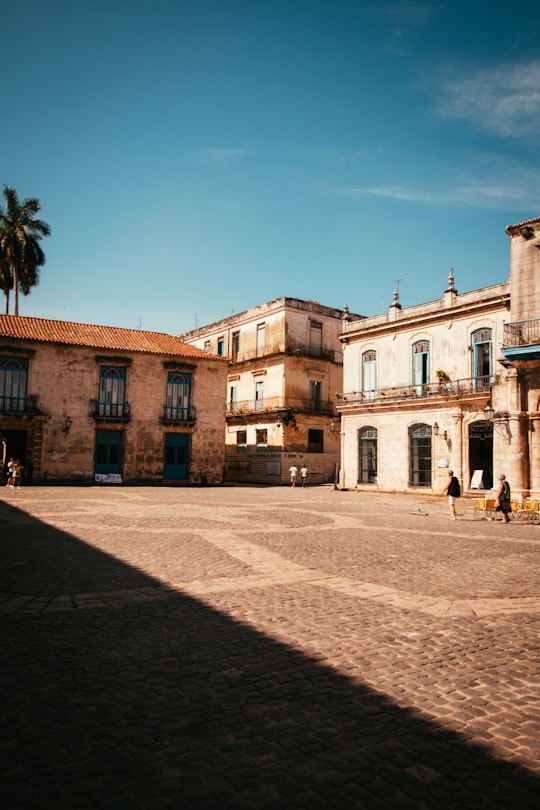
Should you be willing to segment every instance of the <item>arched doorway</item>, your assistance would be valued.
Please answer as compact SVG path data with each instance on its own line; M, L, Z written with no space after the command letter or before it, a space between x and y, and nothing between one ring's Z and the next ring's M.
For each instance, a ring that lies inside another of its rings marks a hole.
M475 471L482 470L482 483L484 489L491 489L493 485L493 422L486 420L479 420L469 425L469 472L471 479Z

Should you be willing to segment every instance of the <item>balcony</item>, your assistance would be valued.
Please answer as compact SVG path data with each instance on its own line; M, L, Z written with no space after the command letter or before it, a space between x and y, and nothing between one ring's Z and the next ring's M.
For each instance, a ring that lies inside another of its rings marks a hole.
M20 415L31 416L40 413L37 405L38 397L33 395L27 396L0 396L0 413L8 415Z
M193 426L196 421L196 408L192 406L188 407L165 405L164 404L161 419L162 424L181 426Z
M336 363L336 353L334 350L322 347L317 344L308 344L298 341L289 340L287 341L277 342L254 348L243 351L233 351L230 356L231 362L238 363L278 354L285 354L289 356L304 356L312 358L318 358L331 361ZM341 362L341 352L339 361Z
M131 407L129 402L119 403L102 402L98 400L89 400L89 415L97 420L105 421L126 422L131 419Z
M409 385L378 389L365 392L354 392L341 393L337 395L337 405L338 411L353 407L368 406L375 404L379 405L389 402L400 402L424 400L428 398L447 399L460 399L466 396L477 394L489 394L491 388L498 380L497 375L490 375L480 377L459 379L455 381L438 381L428 384L413 386Z
M290 398L278 397L267 397L269 398L247 400L234 402L229 402L227 406L227 416L237 416L262 412L265 413L283 410L290 408L297 409L298 412L331 415L334 413L334 405L332 402L313 399Z
M531 319L533 320L520 321L507 324L504 324L503 341L502 353L508 365L512 365L516 361L523 361L540 360L540 319Z

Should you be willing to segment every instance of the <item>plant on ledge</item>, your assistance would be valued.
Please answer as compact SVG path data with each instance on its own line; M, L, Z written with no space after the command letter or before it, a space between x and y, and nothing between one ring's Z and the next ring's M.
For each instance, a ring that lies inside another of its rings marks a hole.
M449 377L447 373L442 369L438 369L436 372L436 375L440 382L441 381L449 381Z
M300 407L296 408L291 406L287 406L285 412L281 418L281 422L284 427L293 427L296 431L298 428L296 419L296 415L303 412L303 408Z

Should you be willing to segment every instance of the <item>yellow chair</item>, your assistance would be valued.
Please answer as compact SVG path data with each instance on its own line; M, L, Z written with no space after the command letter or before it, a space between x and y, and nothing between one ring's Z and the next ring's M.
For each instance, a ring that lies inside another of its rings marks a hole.
M528 522L535 522L539 518L540 508L539 502L535 500L528 500L523 502L522 506L523 508L523 515L524 519Z
M478 498L473 499L469 498L463 498L462 502L466 513L471 511L473 514L473 519L476 519L480 510L483 510L484 499Z

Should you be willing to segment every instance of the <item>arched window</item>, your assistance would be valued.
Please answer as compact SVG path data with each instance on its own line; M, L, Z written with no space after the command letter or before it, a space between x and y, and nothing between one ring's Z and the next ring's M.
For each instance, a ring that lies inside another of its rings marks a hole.
M118 367L102 366L100 369L100 376L98 406L98 415L104 417L123 417L125 405L125 391L126 367Z
M471 338L472 360L472 377L476 380L483 378L489 388L489 379L492 373L492 330L488 328L479 329L472 333Z
M418 423L409 427L409 486L431 486L432 480L432 429L430 424Z
M417 387L417 394L421 396L425 385L429 384L430 366L430 346L429 341L422 340L412 345L412 380L413 386Z
M376 355L375 351L370 350L363 353L362 356L362 392L365 398L374 398L377 385L377 378Z
M376 483L377 475L377 430L373 427L368 426L361 428L358 432L358 458L359 462L358 477L358 483Z
M169 371L167 377L166 404L166 419L172 421L188 421L190 418L190 405L191 373L176 371Z

